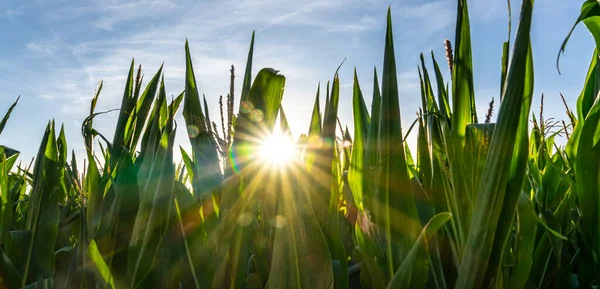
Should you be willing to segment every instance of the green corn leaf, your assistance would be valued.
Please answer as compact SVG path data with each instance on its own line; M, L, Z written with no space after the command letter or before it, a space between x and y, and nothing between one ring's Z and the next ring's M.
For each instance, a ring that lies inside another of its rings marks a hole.
M321 119L320 100L319 96L320 92L320 86L319 84L317 91L313 108L311 120L309 129L308 133L309 137L313 136L317 136L320 135L321 131L321 127L322 121Z
M340 282L336 282L335 280L342 280L340 279L345 278L347 277L343 275L341 263L338 261L334 260L333 262L332 260L333 272L334 276L333 289L341 289Z
M458 0L454 57L452 72L452 109L450 149L448 153L451 177L459 211L453 216L458 220L459 228L459 233L467 231L470 226L473 210L473 206L474 202L471 198L472 193L458 193L461 192L467 192L466 168L463 164L464 154L465 138L467 125L476 122L476 117L474 113L474 95L471 39L469 18L467 0ZM466 237L461 234L458 239L463 243Z
M342 164L342 171L345 172L349 171L350 161L350 153L353 141L347 126L346 126L344 131L343 132L343 136L342 149L343 153Z
M54 285L54 280L51 278L47 278L28 285L21 288L22 289L52 289L54 288L53 283Z
M25 274L29 270L29 266L28 262L30 261L27 257L30 246L25 246L31 243L32 234L30 230L14 230L9 232L10 236L7 240L6 247L5 249L8 257L12 262L19 275L21 276L19 280L19 285L23 287L23 283L27 283L23 279ZM26 244L26 245L18 245L20 244Z
M404 147L406 154L406 161L409 172L409 177L411 180L411 187L414 188L416 187L412 186L416 183L412 180L417 181L418 186L420 187L420 184L418 178L417 166L416 165L408 144L405 141L404 146ZM415 201L417 198L417 192L413 191L415 195ZM422 190L422 188L417 188L419 189L417 190Z
M446 119L451 119L451 114L449 101L448 92L447 88L445 88L443 76L441 72L440 68L435 58L433 51L431 53L436 79L436 84L438 92L438 102L440 107L440 111Z
M192 183L194 188L194 195L199 199L212 192L218 185L222 178L216 145L214 139L206 125L206 118L202 111L191 59L189 47L186 40L186 83L183 112L188 134L193 150L193 157L196 168L194 178Z
M274 226L278 214L279 194L275 194L267 193L264 197L258 196L263 200L260 204L260 214L256 217L270 221L263 222L259 221L256 228L253 243L251 250L252 255L251 257L256 269L256 276L262 286L267 283L270 273L270 266L273 261L272 257L274 252L272 251L274 243ZM312 210L310 202L304 204ZM307 192L300 191L305 194Z
M418 238L394 275L391 281L387 287L388 289L399 288L424 288L427 281L427 273L429 266L429 256L428 243L436 233L447 221L451 219L452 214L446 212L435 215L424 227Z
M579 210L581 211L583 240L586 245L591 251L595 260L600 260L600 232L596 229L600 223L600 213L597 208L597 205L600 200L599 194L600 190L600 183L586 180L596 180L600 172L597 165L600 160L600 146L598 146L598 139L600 139L600 134L597 129L600 124L600 102L595 102L581 127L578 138L577 147L577 155L582 156L577 158L574 167L576 182L576 190L578 194L579 202Z
M316 153L315 148L319 146L320 141L320 137L322 130L322 123L320 105L320 86L319 84L317 91L313 108L308 134L307 147L305 148L304 157L303 155L305 165L307 170L311 171L314 162L316 157Z
M380 119L378 139L380 143L378 149L378 156L380 171L378 182L379 188L379 197L375 200L381 204L381 210L377 211L376 219L380 227L384 232L386 240L388 278L390 278L408 254L419 235L421 228L410 180L402 135L396 66L393 43L391 11L388 7L386 39L383 69Z
M131 238L138 208L140 203L140 198L138 190L138 181L137 177L139 168L134 164L131 154L125 153L115 169L114 174L109 176L111 184L110 190L113 192L113 199L110 203L106 201L108 193L106 191L103 206L107 208L101 220L95 235L95 239L99 250L109 267L117 284L131 284L126 278L128 261L127 263L128 242L119 242L116 240L130 240ZM103 175L107 175L106 171Z
M87 173L85 182L87 194L86 218L87 224L87 237L91 239L94 237L102 216L102 203L104 192L104 187L101 178L95 159L89 149L87 150L88 162Z
M338 153L338 149L334 146L334 154L332 164L332 171L331 175L329 208L323 231L328 243L332 261L339 262L339 270L342 273L334 275L334 283L336 288L345 289L349 289L348 277L348 256L341 233L340 207L339 201L341 197L340 183L342 178L340 170L340 159ZM332 88L332 95L330 100L338 99L340 95L336 96L335 93L339 94L339 81L334 80L334 84ZM337 113L337 102L332 104L335 113Z
M185 278L188 284L196 286L196 280L201 288L212 288L212 283L213 279L216 274L216 264L212 263L219 260L214 258L221 255L215 255L215 253L210 251L216 249L206 242L211 240L207 238L205 227L202 220L202 217L194 199L193 194L188 190L186 186L179 182L176 182L174 192L180 212L185 233L185 240L187 244L186 251L188 255L190 275L196 275L197 279L190 280L189 276ZM223 247L217 246L218 250L221 251ZM196 274L191 274L192 270ZM226 237L221 235L220 238Z
M107 284L116 289L113 277L107 264L100 253L96 244L95 240L91 240L91 241L86 252L86 256L93 265L95 273L99 276L103 283Z
M557 61L556 63L558 72L560 73L559 62L561 54L565 52L564 51L572 33L575 29L578 24L583 21L588 28L592 34L596 43L596 49L600 48L600 19L595 17L600 16L600 5L597 0L586 0L582 5L580 14L564 40L557 56Z
M58 232L59 214L59 206L58 199L60 175L64 172L64 167L59 167L59 154L55 135L54 124L52 121L48 125L38 153L33 176L33 188L30 194L30 202L28 212L26 227L31 233L31 241L22 245L27 247L24 258L24 269L22 273L22 285L24 285L52 277L54 273L54 246Z
M592 57L584 85L584 88L578 98L576 103L577 109L578 122L584 122L595 101L600 90L600 66L598 63L598 49L596 48L593 53Z
M525 288L533 262L533 256L537 224L536 220L537 218L536 214L527 195L522 193L519 198L517 206L516 236L515 253L515 266L511 274L508 288Z
M419 78L419 85L420 89L421 101L422 108L419 109L427 111L428 104L427 101L425 89L425 85L423 79L423 77L421 71L421 67L417 66Z
M249 241L253 234L252 226L238 226L238 221L254 215L256 209L251 205L256 195L261 189L263 185L265 174L260 163L255 161L257 156L257 148L261 138L273 131L276 119L280 110L285 82L285 76L278 74L276 70L269 68L260 70L254 81L245 101L240 104L240 114L236 122L232 148L233 158L233 168L236 173L223 184L223 194L221 206L222 214L226 219L225 226L219 231L231 237L223 237L229 240L222 250L223 254L217 266L218 270L212 288L240 288L244 285L242 281L246 272L247 264L246 256L250 253ZM246 184L245 180L249 180Z
M431 218L432 214L436 212L436 204L439 209L439 204L432 202L434 197L432 189L434 183L432 178L433 174L432 160L427 141L427 129L421 117L419 123L419 128L417 153L419 168L418 174L422 185L422 189L413 191L417 192L422 191L421 195L415 195L420 199L425 200L418 203L419 214L421 221L426 220ZM441 255L442 251L442 242L447 242L445 238L440 233L440 238L433 238L429 244L431 264L430 277L428 281L429 284L435 284L437 288L447 288L447 283L451 283L450 274L446 277L444 271L444 266ZM448 211L445 207L437 212ZM441 200L435 200L438 202Z
M198 289L202 288L198 277L196 273L196 266L194 262L194 258L192 256L192 251L190 247L186 230L183 218L184 216L182 211L183 211L180 204L183 200L179 197L181 194L180 186L175 185L175 190L175 198L174 198L175 212L177 219L177 224L184 242L185 254L185 261L189 267L190 274L193 280L195 288Z
M274 126L278 113L282 99L285 82L285 78L282 76L277 74L278 71L268 68L261 70L269 73L262 73L267 77L261 77L260 72L253 84L253 89L250 90L248 99L254 104L255 110L258 109L263 111L264 118L263 119L264 123L268 129L272 128ZM268 86L273 81L283 84L281 88L274 86Z
M96 106L97 100L102 89L103 83L101 80L94 96L91 101L89 117L82 123L82 132L85 142L85 147L93 151L93 139L94 135L92 134L93 126L93 117L95 114L94 110Z
M379 129L381 105L381 97L376 69L374 67L373 95L371 109L371 120L366 137L365 148L365 170L366 168L365 182L366 188L369 192L370 198L365 200L368 204L369 208L375 217L377 214L379 203L376 201L378 194L376 183L374 180L378 178L378 174L377 173L379 170L377 154L377 149Z
M502 51L503 51L502 57L501 78L501 85L500 83L501 89L500 93L501 97L503 95L504 87L506 80L509 58L509 49L510 45L508 41L507 41L503 43Z
M458 0L457 24L456 26L453 75L452 79L453 115L452 113L453 132L456 137L464 137L466 128L466 124L476 122L477 120L475 109L473 77L471 36L470 29L470 24L467 1L465 0Z
M7 158L13 157L11 156L19 155L20 153L20 152L14 149L1 145L0 146L0 155L5 154L3 155Z
M18 155L14 155L0 162L0 214L1 218L0 225L0 240L5 241L9 233L10 228L13 222L13 212L12 208L13 204L13 199L9 182L9 173L12 167L16 161ZM3 158L3 152L0 152L0 158Z
M364 133L365 141L367 136L371 121L371 117L369 114L366 103L363 97L362 96L359 100L361 109L365 112L364 116L365 126L365 135Z
M73 175L73 178L78 181L79 184L80 182L79 177L80 177L75 154L75 150L72 150L71 159L71 163L69 168L71 171Z
M426 130L427 129L425 120L422 115L419 119L419 123L417 139L417 152L418 168L418 172L417 176L422 184L423 184L423 188L426 192L431 193L432 178L433 174L432 168L432 164Z
M146 88L137 101L136 108L136 114L135 125L134 130L131 131L132 135L129 144L129 148L133 149L137 146L139 138L141 137L148 115L150 112L151 106L157 93L159 87L159 83L161 83L161 87L163 87L164 83L160 78L162 72L163 66L162 64L159 69L147 85Z
M127 144L125 142L128 134L127 125L133 113L135 113L135 109L137 101L133 92L134 88L134 60L132 60L121 104L121 108L119 114L112 144L113 151L110 153L113 157L111 163L111 167L115 166Z
M456 285L457 288L479 288L487 285L497 277L502 258L502 254L509 232L526 170L529 143L527 127L533 89L533 67L529 35L530 31L533 1L523 1L513 56L508 74L506 87L499 112L498 118L490 144L489 152L480 184L478 197L475 207L479 208L474 213Z
M600 65L598 65L598 46L594 51L583 89L577 101L577 110L578 118L573 132L567 143L565 150L574 172L575 178L575 188L579 202L579 209L581 213L580 225L585 252L591 256L583 258L581 262L598 263L599 246L594 243L598 240L597 228L598 220L597 210L592 202L597 199L598 186L597 182L586 182L585 180L591 176L596 179L598 171L593 164L590 168L590 164L598 161L599 157L597 146L598 134L595 128L600 123L598 113L597 93L600 89ZM597 24L600 13L600 9L596 1L586 1L582 7L582 12L578 22L585 18L584 22L596 40L600 34ZM591 275L597 274L598 270L595 266L583 266L587 269L581 271L580 280L585 284L594 279Z
M421 53L420 55L421 65L423 73L423 79L425 96L427 100L427 102L426 100L427 106L422 108L426 111L439 112L438 105L435 100L433 90L431 83L431 80L429 74L425 65L424 55Z
M170 117L169 111L169 107L167 104L166 96L166 92L164 84L164 76L162 82L161 80L161 85L160 87L158 96L159 100L156 105L159 105L158 112L159 110L159 127L162 131L166 127L168 123L173 117Z
M331 260L340 262L340 267L343 276L347 276L347 256L340 233L339 212L339 202L341 195L340 184L342 180L342 175L340 172L342 163L338 151L336 139L336 133L338 129L337 116L338 118L338 108L340 96L340 83L338 75L336 70L330 92L327 98L323 120L321 139L323 145L317 149L317 161L315 163L315 173L311 174L311 180L314 184L310 187L310 199L314 212L329 246L329 251L331 255ZM348 279L344 278L340 280L336 280L338 288L348 288ZM330 262L327 266L331 266Z
M233 144L233 149L235 166L238 171L243 171L253 153L252 149L257 145L257 137L264 135L268 132L272 131L278 114L283 94L283 90L285 83L285 76L278 74L276 70L269 68L263 68L258 74L251 88L246 101L240 105L241 112L236 122Z
M58 177L59 175L57 193L58 202L62 203L66 200L67 194L67 187L66 182L65 173L67 166L68 151L66 137L64 131L64 125L61 125L61 129L58 136L57 141L58 163L57 162L58 170Z
M376 238L375 227L371 220L369 213L365 211L359 211L355 229L356 241L360 251L362 260L363 267L361 269L361 282L367 283L374 289L381 289L385 288L385 274L382 268L384 268L382 261L385 262L385 257L383 249ZM364 276L362 275L363 271L368 271L369 277L366 281Z
M563 242L558 238L554 237L549 231L546 231L541 234L541 239L537 242L534 253L532 267L529 278L529 283L534 285L537 288L547 288L556 276L558 265L561 262ZM545 220L554 231L562 232L559 222L551 213L544 213Z
M152 161L156 155L157 152L160 148L160 144L164 128L167 122L167 109L165 97L161 92L155 104L157 114L151 118L142 141L142 145L139 156L135 161L139 167L141 174L148 174L151 167Z
M173 119L175 118L176 111L177 112L182 101L184 97L184 92L183 92L177 96L170 104L168 110L173 114L169 117Z
M555 210L562 201L565 194L568 188L568 184L563 179L564 172L554 163L546 153L544 156L546 163L542 176L542 180L543 194L536 194L536 200L543 205L541 205L541 210Z
M183 114L186 121L186 125L188 126L188 133L191 138L196 138L201 134L205 134L208 130L203 112L201 107L200 98L197 89L196 82L188 43L186 42L185 46L186 56L186 83Z
M480 183L486 160L488 155L490 143L494 130L495 124L492 123L488 124L482 123L484 124L471 124L467 125L465 140L466 142L464 159L466 164L467 173L465 178L468 191L472 194L470 198L473 202L476 202L478 189Z
M365 185L364 181L366 169L365 166L365 144L368 133L369 122L368 117L368 112L364 104L364 99L359 84L357 75L355 70L354 77L353 102L354 130L354 135L352 147L352 152L348 177L353 197L359 210L364 210L363 195L368 193L365 189Z
M94 113L99 95L102 89L103 83L103 81L100 81L97 88L94 96L91 101L90 110L90 115L94 114Z
M10 106L7 112L0 122L0 135L4 129L7 122L13 110L17 104L20 98L20 95L15 102Z
M21 277L12 262L4 252L0 252L1 256L0 257L0 273L3 279L0 283L7 288L21 288Z
M327 239L321 229L310 203L308 191L305 185L307 174L298 174L288 170L275 174L277 179L273 181L277 186L279 192L277 206L277 216L270 221L274 228L274 240L272 258L269 275L268 288L347 288L347 283L339 282L334 282L334 271L342 279L348 280L345 260L336 260L333 254L330 254L327 244ZM332 256L334 263L338 264L336 271L332 265Z
M153 109L149 116L146 129L142 138L139 157L135 160L139 164L143 162L144 158L152 156L159 142L159 131L165 127L168 118L167 113L166 94L163 81L161 85L157 99L155 101Z
M254 46L255 32L253 31L251 39L249 51L247 59L245 72L243 82L241 96L241 102L245 102L247 98L251 88L252 78L251 74L252 70L253 50Z
M509 53L512 27L512 17L510 1L511 0L507 1L508 11L508 34L507 41L504 42L502 48L501 71L500 92L500 96L502 96L504 92L504 88L506 80L507 74L508 69L510 52Z
M163 131L167 123L167 109L166 98L162 87L154 105L155 107L155 114L152 115L148 123L142 139L142 146L140 149L140 153L138 157L135 161L140 168L140 172L147 174L150 169L150 165L160 146L160 142Z
M427 135L430 140L428 149L431 153L431 167L432 173L430 190L428 194L430 198L435 212L450 212L454 215L450 221L450 225L446 227L448 230L446 234L447 238L438 238L440 253L446 256L443 264L448 283L454 282L456 267L462 254L462 237L464 234L463 229L455 216L460 214L457 197L453 192L448 171L447 161L449 157L447 147L445 141L449 140L448 123L449 118L439 117L430 113L427 122Z
M238 289L244 288L246 273L248 269L248 258L251 243L254 233L256 214L256 210L250 207L241 210L237 215L238 217L234 222L233 235L229 244L229 251L225 260L221 261L213 280L213 289L223 288ZM254 190L256 190L257 181L249 185Z
M322 184L325 190L330 190L335 178L330 173L335 167L334 161L335 155L336 132L338 129L337 121L339 98L339 79L336 72L330 92L328 84L327 93L328 91L323 119L323 123L321 136L323 143L322 149L319 151L320 157L323 157L323 160L319 162L320 167L319 169L323 171L324 178ZM319 201L319 204L325 204L329 203L326 199ZM315 200L313 200L313 205L315 205Z
M193 179L194 169L193 161L192 160L188 153L180 146L180 150L184 164L185 164L190 179Z
M208 109L208 105L206 99L206 98L203 94L204 112L204 113L206 117L206 125L207 129L211 136L212 136L217 132L213 132L212 129L211 122Z
M171 122L167 121L166 125L162 132L159 143L152 154L144 158L138 176L139 184L139 205L129 245L128 256L128 268L132 277L132 284L137 287L146 282L145 276L156 268L155 259L161 249L164 233L168 224L172 198L171 197L174 183L173 146L175 133ZM156 121L153 127L158 131Z

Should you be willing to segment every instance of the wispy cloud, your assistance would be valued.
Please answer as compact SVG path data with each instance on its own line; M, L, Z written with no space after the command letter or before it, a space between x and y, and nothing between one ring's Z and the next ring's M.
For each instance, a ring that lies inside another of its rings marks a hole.
M62 22L63 21L84 20L93 26L102 30L111 31L118 25L127 22L131 23L143 19L165 17L178 8L178 5L169 0L131 0L119 1L109 0L105 1L91 0L85 0L63 5L56 5L48 7L48 10L44 12L44 20L50 23Z
M16 2L15 3L11 3L9 2L0 4L0 11L3 11L4 13L0 15L0 19L5 18L14 23L16 23L19 17L23 16L24 15L27 8L31 6L32 3L26 0L22 1Z
M500 19L504 18L507 19L508 15L508 4L507 0L476 0L470 2L470 12L472 19L479 21L488 21ZM519 2L513 2L512 11L513 9L513 14L518 14Z
M23 9L22 7L18 7L14 9L9 9L5 11L4 16L10 20L14 22L18 16L23 15Z
M47 56L50 55L54 54L54 53L57 49L58 48L54 45L50 44L45 44L34 41L30 41L25 47L35 53L41 53Z
M274 17L269 23L259 30L260 31L264 30L271 26L287 22L290 23L295 23L310 24L306 16L312 12L317 11L321 9L332 8L337 5L338 5L337 1L324 1L322 2L314 2L306 4L302 3L302 5L296 9L290 12Z
M179 7L175 3L169 0L143 0L141 1L116 1L112 4L106 6L103 1L97 1L97 7L99 10L100 17L96 20L92 22L98 28L111 31L116 24L127 21L135 21L136 19L150 17L162 17L167 15Z
M419 34L423 37L427 37L438 32L443 29L451 26L455 19L455 8L452 1L439 0L437 1L406 5L394 12L400 15L400 24L406 27L411 27L414 29L407 29L403 30L402 37L404 38L414 36L415 34Z

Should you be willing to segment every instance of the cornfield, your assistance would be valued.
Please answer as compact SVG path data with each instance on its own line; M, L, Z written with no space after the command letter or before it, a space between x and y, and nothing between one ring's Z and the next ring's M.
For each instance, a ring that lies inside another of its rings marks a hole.
M400 104L390 9L388 13L381 83L375 70L372 103L367 107L355 72L352 93L353 115L352 133L337 120L341 86L337 71L324 88L325 108L321 109L322 88L318 88L307 132L294 140L281 104L286 78L273 68L264 68L252 77L253 33L238 104L239 111L235 114L234 69L229 95L220 101L220 126L210 118L207 100L200 98L187 41L185 90L175 99L167 100L161 66L142 91L141 72L131 63L112 141L94 128L94 120L106 113L94 110L103 86L100 82L81 130L87 153L83 166L69 152L63 129L57 130L53 121L49 121L33 165L17 165L19 151L0 145L0 288L104 288L289 289L480 288L598 288L600 284L600 106L600 66L596 49L574 113L566 106L567 121L559 122L531 112L534 77L530 32L534 0L523 0L515 40L507 39L503 47L500 94L495 121L493 100L484 123L478 123L475 100L468 1L458 0L455 41L445 41L445 54L451 79L444 81L442 69L431 52L432 69L421 54L419 72L422 104L417 118L408 129L401 127ZM288 161L281 163L268 162L260 152L263 140L277 130L293 147ZM582 21L600 46L600 2L586 0L572 30ZM187 131L192 151L174 147L177 129ZM417 148L414 154L405 142L408 132L417 132ZM16 100L0 123L0 134L8 122ZM179 125L174 119L181 108L185 122ZM182 160L173 159L175 149L181 150ZM567 140L563 147L554 141L559 137ZM559 52L565 49L570 33Z

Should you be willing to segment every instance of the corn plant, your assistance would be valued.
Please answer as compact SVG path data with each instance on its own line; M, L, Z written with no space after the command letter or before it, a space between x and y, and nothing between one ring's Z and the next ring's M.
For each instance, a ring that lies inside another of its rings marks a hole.
M235 96L233 65L224 113L223 97L219 99L221 132L209 114L208 103L198 92L189 45L185 44L186 67L185 90L168 102L161 66L142 90L143 72L131 62L112 142L94 127L94 119L114 111L96 112L102 81L91 100L89 115L83 122L81 130L86 151L85 163L79 168L73 151L70 159L64 132L49 121L34 162L28 165L17 164L19 151L0 145L0 283L3 288L205 288L221 289L288 288L595 288L600 281L599 204L597 130L600 120L597 96L600 89L598 53L595 49L575 115L567 106L567 123L543 116L543 95L539 114L531 113L534 76L530 33L534 0L523 0L515 39L503 43L500 93L496 119L493 123L494 99L490 104L485 123L477 123L468 1L458 0L455 41L446 40L444 47L451 79L447 82L432 50L430 69L424 54L420 56L419 76L421 105L417 118L407 130L401 123L400 106L403 95L399 95L391 12L388 8L382 73L374 71L372 104L366 104L356 72L352 91L353 131L343 127L338 118L339 101L343 101L338 70L323 91L319 84L307 132L294 139L282 106L286 77L273 68L262 68L253 79L254 33L252 37L239 98ZM286 164L272 165L261 158L260 150L263 140L278 131L293 144L295 153ZM582 21L600 44L600 6L596 0L585 1L575 26ZM183 159L176 165L174 154L176 129L187 131L192 151L179 147ZM418 144L414 155L404 140L414 128ZM0 123L0 135L17 103L17 99ZM181 107L185 123L179 124L174 119ZM555 139L565 137L568 143L562 148ZM239 99L237 114L234 110L234 99ZM324 93L325 108L320 105ZM565 48L570 32L560 50Z

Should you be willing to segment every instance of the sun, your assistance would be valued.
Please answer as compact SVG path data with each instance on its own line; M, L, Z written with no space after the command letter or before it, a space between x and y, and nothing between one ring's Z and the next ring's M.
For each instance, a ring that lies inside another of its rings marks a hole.
M264 138L260 144L259 153L261 160L271 165L276 166L284 166L293 162L296 158L297 154L297 150L296 145L291 137L285 135L277 131L272 134Z

